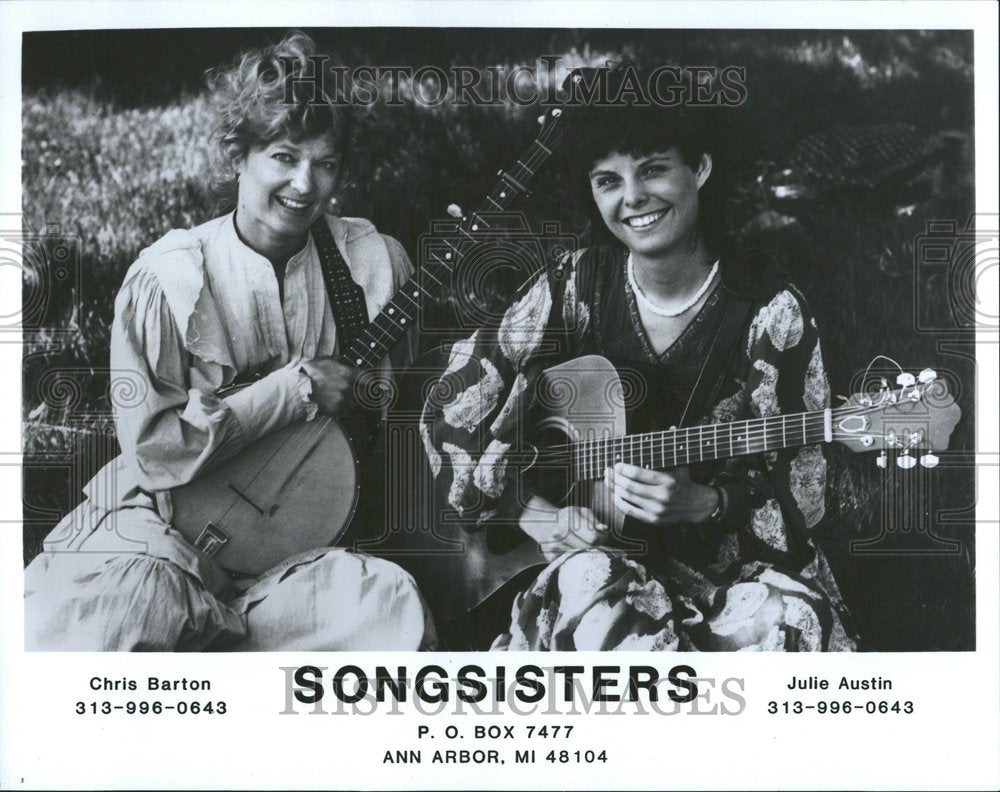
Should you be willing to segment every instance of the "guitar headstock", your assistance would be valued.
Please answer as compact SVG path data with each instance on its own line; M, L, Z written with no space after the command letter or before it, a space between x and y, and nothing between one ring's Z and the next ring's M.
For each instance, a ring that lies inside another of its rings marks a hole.
M925 467L935 467L939 461L934 452L947 449L951 435L961 417L961 411L950 392L946 381L938 377L933 370L925 369L918 375L903 373L897 377L895 389L883 378L880 386L871 391L852 395L845 404L832 411L832 440L842 443L855 452L882 450L877 462L881 468L889 465L889 454L894 454L897 467L908 469L919 463Z

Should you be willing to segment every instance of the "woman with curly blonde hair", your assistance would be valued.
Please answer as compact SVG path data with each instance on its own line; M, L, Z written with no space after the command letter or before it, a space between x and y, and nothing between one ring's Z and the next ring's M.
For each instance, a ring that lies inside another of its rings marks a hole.
M111 369L132 373L147 397L136 405L116 407L116 425L122 453L85 487L86 500L48 536L45 550L26 569L26 643L28 648L87 650L365 650L426 648L434 643L433 623L409 575L391 563L336 548L321 548L301 554L252 580L231 575L172 528L170 490L191 481L207 468L231 458L258 439L293 422L343 413L351 401L352 371L337 361L338 336L314 235L325 224L363 296L369 318L377 314L413 269L399 242L378 233L369 221L330 215L334 194L354 162L355 120L343 96L317 95L307 79L322 62L310 37L295 32L276 45L245 53L232 66L210 72L209 82L219 115L217 138L234 211L189 230L173 230L144 250L129 270L117 298L111 336Z

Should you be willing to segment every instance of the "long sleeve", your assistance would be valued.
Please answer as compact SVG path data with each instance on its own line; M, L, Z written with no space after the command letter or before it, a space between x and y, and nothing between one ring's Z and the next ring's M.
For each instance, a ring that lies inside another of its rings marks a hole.
M190 481L201 469L229 458L247 444L308 414L303 394L303 377L294 365L283 366L226 398L216 397L215 391L228 383L236 372L222 360L223 354L202 357L190 350L156 275L141 266L133 269L118 297L111 335L111 366L116 375L132 379L136 398L118 401L115 408L119 444L141 488L152 491L167 489Z
M543 345L559 290L544 272L527 283L512 300L497 328L481 328L452 346L446 368L425 404L420 429L425 449L435 481L436 508L448 508L468 517L477 516L479 524L491 519L517 519L530 496L514 466L506 463L511 450L520 451L522 421L533 392L534 377L546 355L541 353L552 345Z
M815 553L810 534L825 514L827 455L821 444L769 452L762 457L731 459L717 482L724 487L729 503L725 526L737 531L744 555L800 568L808 564ZM803 298L792 288L786 288L757 310L750 324L742 356L746 379L740 391L714 407L713 418L725 421L822 410L830 405L830 393L817 326Z

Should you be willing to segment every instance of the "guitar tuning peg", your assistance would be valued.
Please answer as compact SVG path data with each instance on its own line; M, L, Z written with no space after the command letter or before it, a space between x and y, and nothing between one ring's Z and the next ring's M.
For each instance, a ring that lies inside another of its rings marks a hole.
M461 219L463 217L463 213L460 207L456 204L452 203L447 208L447 213L452 217L457 219Z
M845 403L849 403L850 399L847 397L837 393L836 397Z
M884 390L889 388L887 387L889 387L887 379L884 377L880 377L880 388Z
M929 368L925 368L918 374L918 379L921 383L926 384L934 381L937 377L936 371Z
M543 114L537 117L537 122L540 126L544 123L545 119L545 115Z
M902 387L909 387L915 385L916 379L911 373L903 372L896 377L896 384Z
M896 459L897 466L903 469L911 469L917 464L916 459L909 455L909 450L904 450L900 456Z
M877 466L883 469L887 468L887 455L885 451L882 451L876 461Z
M940 461L938 457L931 452L920 457L920 464L925 468L930 469L936 467Z

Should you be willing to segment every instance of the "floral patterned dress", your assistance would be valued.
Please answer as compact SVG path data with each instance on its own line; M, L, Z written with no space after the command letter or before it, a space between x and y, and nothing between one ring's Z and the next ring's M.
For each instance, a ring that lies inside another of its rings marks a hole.
M552 266L520 291L495 330L480 329L452 347L448 365L424 410L420 430L439 496L467 522L467 529L517 532L516 522L532 486L507 459L537 404L534 384L543 369L582 355L598 354L639 375L645 400L627 415L629 433L664 429L674 424L718 423L825 409L831 398L816 323L799 291L773 277L748 277L723 263L723 279L671 347L657 355L645 332L625 272L626 250L615 246L586 249ZM827 562L812 538L826 513L827 455L821 446L813 445L691 466L692 480L723 487L728 508L720 523L650 528L626 519L625 532L643 537L647 550L640 558L610 547L566 553L551 563L514 602L510 626L493 644L505 649L844 650L855 649L845 608ZM743 299L751 303L736 349L714 349L724 315ZM710 403L687 404L709 354L726 356Z

